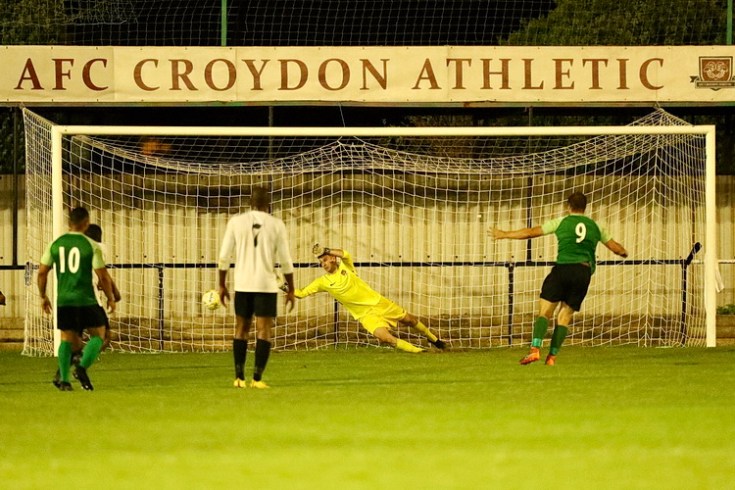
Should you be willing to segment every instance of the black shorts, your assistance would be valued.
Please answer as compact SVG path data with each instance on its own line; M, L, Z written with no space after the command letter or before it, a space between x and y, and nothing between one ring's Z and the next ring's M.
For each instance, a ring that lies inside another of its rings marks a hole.
M104 322L104 326L109 330L110 327L109 318L104 308L105 307L99 306L98 307L105 320Z
M241 292L236 292L234 306L236 315L246 318L253 316L260 317L271 317L275 318L277 315L277 301L278 293Z
M545 300L554 303L561 301L565 303L575 311L579 311L582 303L587 294L591 278L591 268L585 265L579 264L557 264L552 269L545 279L542 286L540 297Z
M57 308L58 330L66 331L71 330L81 334L84 329L102 327L107 324L107 317L103 308L97 304L90 306L62 306Z

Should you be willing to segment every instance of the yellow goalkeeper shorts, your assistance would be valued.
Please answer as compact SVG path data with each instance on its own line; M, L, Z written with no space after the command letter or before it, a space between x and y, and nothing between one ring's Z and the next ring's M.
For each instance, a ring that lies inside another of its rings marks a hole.
M397 325L407 314L406 310L386 298L382 298L379 303L374 306L363 316L359 320L363 327L373 335L376 328L384 327L390 329L395 328Z

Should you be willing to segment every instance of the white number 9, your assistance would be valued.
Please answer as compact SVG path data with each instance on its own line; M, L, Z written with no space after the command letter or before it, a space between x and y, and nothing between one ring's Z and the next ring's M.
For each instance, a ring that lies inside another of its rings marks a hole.
M586 227L583 222L582 224L581 222L577 224L575 228L575 232L577 236L576 243L580 243L581 242L585 239L586 235Z

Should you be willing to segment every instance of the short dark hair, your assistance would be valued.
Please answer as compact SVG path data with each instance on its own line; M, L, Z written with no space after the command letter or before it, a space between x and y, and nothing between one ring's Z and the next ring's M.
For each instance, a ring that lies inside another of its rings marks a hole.
M99 243L103 242L102 241L102 230L100 226L96 224L90 224L86 231L85 230L85 235Z
M69 220L72 225L81 225L84 221L89 219L89 214L86 208L82 207L76 207L71 211L69 216Z
M258 209L269 208L271 201L269 192L265 187L256 186L252 188L251 200L250 201L252 207Z
M568 198L568 203L571 210L580 212L585 211L587 204L587 197L581 192L573 192Z

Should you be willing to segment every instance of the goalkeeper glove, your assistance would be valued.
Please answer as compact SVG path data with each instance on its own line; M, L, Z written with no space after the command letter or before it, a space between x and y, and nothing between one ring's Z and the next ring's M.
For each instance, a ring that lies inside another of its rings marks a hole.
M317 258L321 258L321 257L330 253L330 249L326 247L322 247L317 243L313 245L312 252L316 257Z

